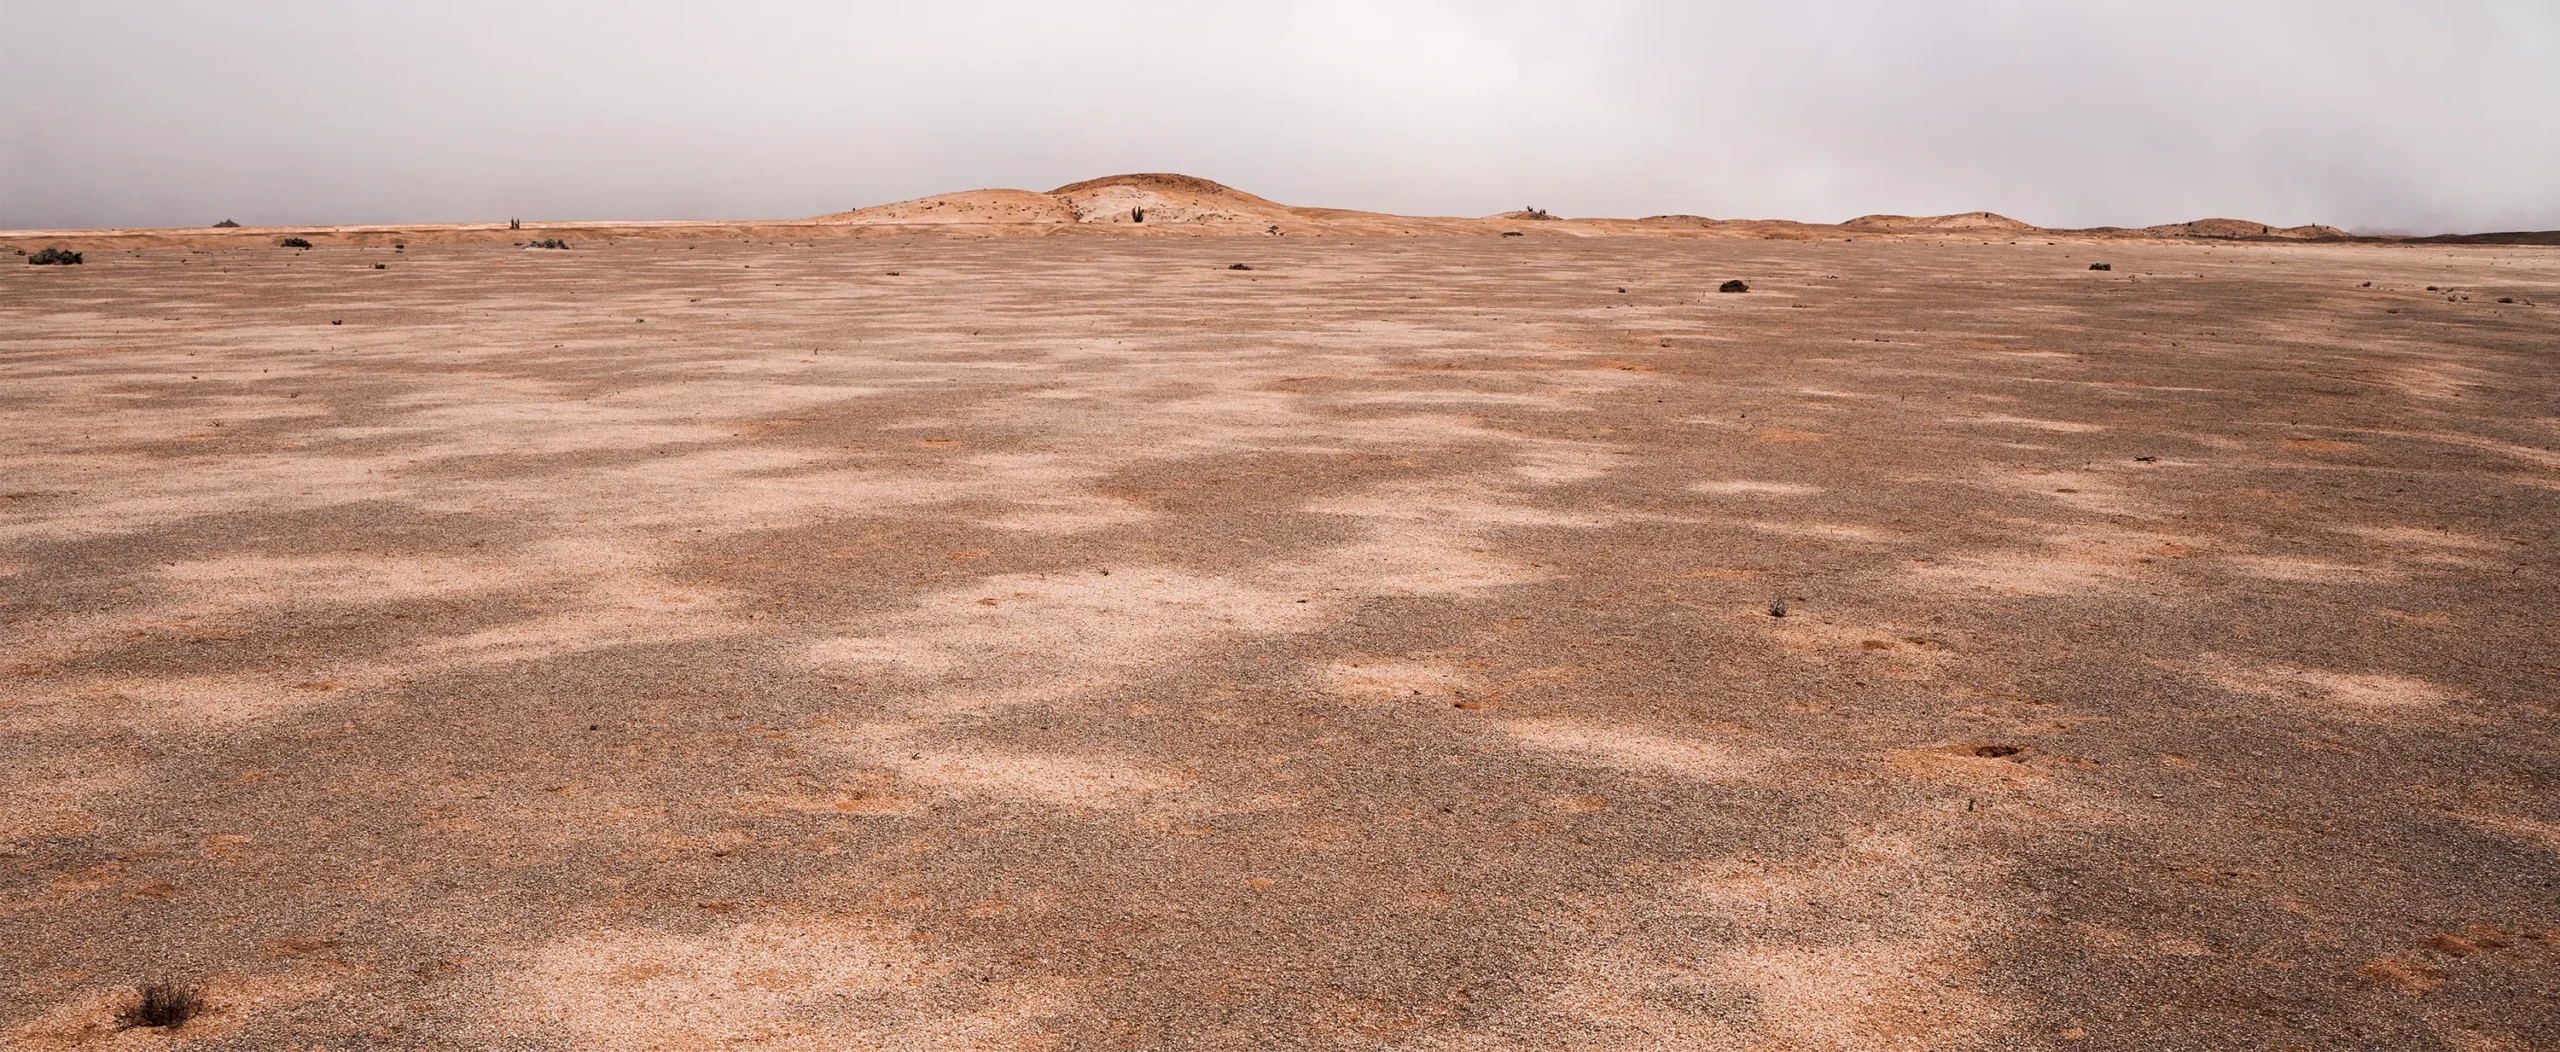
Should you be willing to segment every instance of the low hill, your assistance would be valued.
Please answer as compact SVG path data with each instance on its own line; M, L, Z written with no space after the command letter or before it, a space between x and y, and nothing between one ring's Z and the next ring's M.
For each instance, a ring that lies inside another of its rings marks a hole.
M2136 228L2049 229L1985 210L1929 217L1871 213L1835 225L1770 219L1720 219L1683 214L1625 218L1568 218L1532 208L1478 217L1429 217L1282 204L1206 178L1162 172L1121 174L1074 182L1046 192L996 188L942 194L794 220L623 222L599 221L294 227L257 227L63 231L0 231L0 247L31 251L59 241L106 247L241 247L274 244L287 234L323 247L560 238L574 242L724 238L875 237L938 232L984 236L1037 236L1100 233L1209 236L1376 236L1455 235L1558 237L1646 236L1783 240L1975 238L2035 236L2079 240L2321 241L2546 244L2560 242L2560 231L2463 235L2359 237L2325 224L2284 227L2241 219L2213 218Z
M1956 231L2002 231L2006 232L2035 231L2041 229L2031 224L1986 211L1922 217L1894 215L1868 215L1854 218L1839 225L1845 229L1882 232Z

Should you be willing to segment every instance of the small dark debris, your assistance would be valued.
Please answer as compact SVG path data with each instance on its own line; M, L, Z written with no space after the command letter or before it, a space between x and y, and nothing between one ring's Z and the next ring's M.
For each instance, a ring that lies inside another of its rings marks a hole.
M566 250L571 246L564 240L555 238L531 240L523 244L526 249Z
M2438 286L2426 286L2424 290L2432 292L2442 291Z
M373 269L380 270L386 270L388 265L381 263L377 263L373 265Z
M1724 281L1717 290L1721 293L1746 293L1750 290L1746 283L1738 279Z
M2367 281L2363 283L2361 287L2369 288L2372 287L2373 282Z
M176 1028L205 1010L204 1000L196 989L162 981L150 981L138 987L137 1000L118 1013L119 1028Z
M2098 263L2091 263L2087 268L2092 271L2111 271L2112 267L2110 263L2100 262Z
M334 325L333 326L342 324L342 320L337 319L333 319L330 324Z
M1517 231L1503 231L1500 236L1505 237L1520 237L1525 235L1521 232Z
M1618 293L1623 294L1627 292L1627 289L1623 287L1618 287L1616 290Z
M2501 297L2495 302L2502 304L2511 304L2515 302L2512 297Z
M303 249L308 249L313 247L312 243L307 239L299 237L288 237L281 239L278 243L279 247Z
M1971 751L1974 756L1986 758L2005 758L2015 756L2024 750L2019 746L2003 744L1986 744L1977 746Z
M1234 263L1229 265L1228 269L1232 271L1250 271L1255 268L1242 263Z
M2154 456L2145 455L2132 458L2137 462L2148 463L2157 461L2158 457Z
M901 272L897 271L888 271L884 272L885 276L900 276Z
M1774 598L1768 605L1767 610L1770 617L1781 618L1788 616L1788 606L1784 598Z

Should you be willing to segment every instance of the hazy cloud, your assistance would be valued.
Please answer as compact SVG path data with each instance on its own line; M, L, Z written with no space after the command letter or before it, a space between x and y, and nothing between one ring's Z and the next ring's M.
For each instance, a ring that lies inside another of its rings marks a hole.
M1578 215L1698 214L1835 220L1866 212L1998 211L2047 225L2142 224L2216 216L2429 231L2560 227L2560 8L2546 2L2401 4L1711 3L924 4L750 3L0 3L0 227L485 220L492 218L746 218L808 215L948 190L997 185L1039 189L1112 171L1173 170L1211 177L1282 201L1429 214L1480 214L1532 204Z

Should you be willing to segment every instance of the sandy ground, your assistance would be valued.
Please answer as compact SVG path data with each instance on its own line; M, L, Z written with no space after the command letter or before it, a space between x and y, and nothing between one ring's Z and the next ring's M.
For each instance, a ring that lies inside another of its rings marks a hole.
M934 238L592 242L563 253L476 246L94 250L84 267L0 267L0 1047L69 1048L1823 1050L2549 1048L2560 1027L2560 560L2560 253L2527 248L1469 238ZM114 1029L117 1007L148 977L200 984L213 1010L176 1031Z

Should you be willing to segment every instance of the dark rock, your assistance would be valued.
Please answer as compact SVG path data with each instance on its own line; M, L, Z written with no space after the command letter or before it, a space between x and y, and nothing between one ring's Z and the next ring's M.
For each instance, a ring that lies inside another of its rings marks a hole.
M2111 263L2091 263L2087 269L2094 271L2112 271Z
M1738 279L1726 281L1719 286L1718 291L1722 293L1745 293L1749 291L1749 286L1744 282Z

